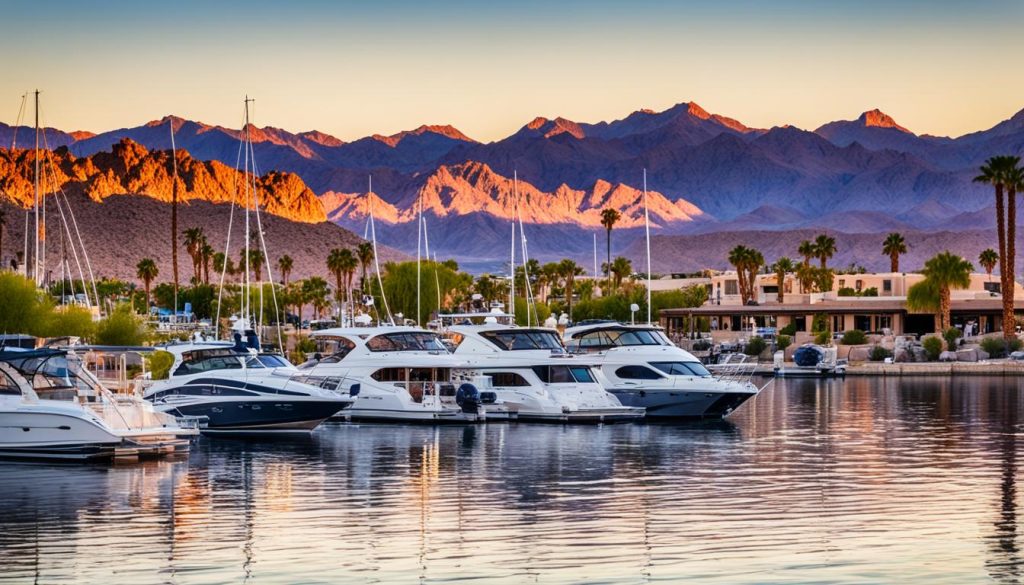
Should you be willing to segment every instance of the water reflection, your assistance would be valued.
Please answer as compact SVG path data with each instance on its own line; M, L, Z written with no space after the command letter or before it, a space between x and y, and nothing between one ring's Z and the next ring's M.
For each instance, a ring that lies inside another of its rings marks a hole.
M1016 379L910 380L852 379L845 381L790 380L769 388L729 422L681 425L423 427L331 425L306 438L287 442L200 441L189 459L112 468L16 464L0 466L0 580L130 583L288 582L435 582L475 578L488 582L589 582L626 583L685 579L691 582L966 582L987 579L1010 583L1021 579L1016 496L1016 444L1020 431L1021 385Z

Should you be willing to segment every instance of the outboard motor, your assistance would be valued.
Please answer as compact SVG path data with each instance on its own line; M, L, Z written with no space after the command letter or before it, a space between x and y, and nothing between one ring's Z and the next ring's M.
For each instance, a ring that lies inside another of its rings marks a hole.
M253 330L246 330L246 346L257 351L261 350L260 349L260 343L259 338Z
M813 367L818 365L824 358L824 352L817 347L812 345L806 345L799 348L794 352L793 359L796 365L803 367Z
M358 396L361 390L361 385L357 383L351 385L349 389L349 395L354 398Z
M247 351L246 345L243 343L241 333L235 332L233 336L234 340L234 345L232 349L236 352L241 353L246 353Z
M462 383L457 390L455 398L457 403L461 408L464 413L473 414L478 413L482 403L481 395L477 388L473 385L468 383Z

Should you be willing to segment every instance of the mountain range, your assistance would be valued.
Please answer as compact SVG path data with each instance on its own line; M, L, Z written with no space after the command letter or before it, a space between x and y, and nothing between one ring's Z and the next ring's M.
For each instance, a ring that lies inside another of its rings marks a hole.
M869 110L855 119L831 122L812 131L789 126L756 129L727 116L710 113L691 101L660 112L641 110L610 122L584 123L561 118L534 118L508 137L488 143L478 142L450 125L428 125L389 136L375 135L349 142L315 131L295 133L274 127L231 129L170 116L139 126L98 133L48 131L51 145L62 144L78 157L107 152L125 137L150 149L169 150L172 127L177 145L198 159L235 167L240 155L239 138L246 130L254 141L253 154L260 168L296 174L320 199L325 215L332 221L362 234L372 208L380 240L407 252L416 251L418 210L423 206L432 251L466 261L500 260L507 254L511 219L522 216L531 254L545 260L569 255L590 262L594 233L604 246L599 211L612 206L624 214L612 237L616 251L625 250L642 230L642 172L646 168L652 228L658 235L687 235L739 231L774 231L785 242L796 229L816 229L871 234L894 230L929 232L987 228L992 225L991 188L971 183L980 163L993 154L1024 154L1024 110L989 129L954 138L917 135L880 110ZM0 140L8 140L13 129L0 125ZM19 129L19 145L24 145L32 131ZM724 267L724 257L714 257L706 265Z

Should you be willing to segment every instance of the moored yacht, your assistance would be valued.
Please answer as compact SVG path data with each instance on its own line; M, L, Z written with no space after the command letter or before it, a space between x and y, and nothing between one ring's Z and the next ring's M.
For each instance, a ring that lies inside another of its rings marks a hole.
M471 423L485 420L485 400L493 406L490 419L514 418L515 413L496 403L493 395L481 394L471 383L453 383L452 370L465 364L450 354L436 333L415 327L401 326L334 328L312 332L310 337L317 342L320 357L300 366L298 379L310 384L344 393L357 389L356 404L343 415L355 421L446 423Z
M600 423L638 420L644 416L644 408L625 406L598 383L593 368L594 361L584 356L575 356L565 352L556 330L543 328L528 328L489 323L481 325L455 325L448 329L450 339L456 347L453 355L467 363L458 373L465 380L479 380L484 377L489 378L491 385L485 389L494 392L500 400L518 411L518 421Z
M724 417L733 412L747 400L757 395L759 389L743 377L731 378L713 376L692 354L674 345L657 327L648 325L624 325L613 321L567 328L563 336L569 351L586 355L599 364L600 378L605 388L624 404L646 408L648 419L700 417Z
M172 417L154 410L152 406L135 396L116 395L106 389L75 359L61 349L0 350L0 456L16 458L71 459L104 459L161 455L188 451L190 437L197 433L196 429L183 427Z
M322 422L353 404L353 398L293 380L294 367L281 356L222 342L190 342L160 347L175 357L167 379L154 381L145 389L144 395L158 410L180 417L206 417L203 433L252 434L310 432Z

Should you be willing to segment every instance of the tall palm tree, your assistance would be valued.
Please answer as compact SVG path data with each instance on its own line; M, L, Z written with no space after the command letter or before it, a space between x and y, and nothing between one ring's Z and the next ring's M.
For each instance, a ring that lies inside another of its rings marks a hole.
M998 254L995 250L988 248L979 253L979 264L985 269L990 281L991 279L991 275L999 260Z
M633 273L633 268L629 259L619 256L612 263L609 270L612 276L613 284L613 289L617 290L624 279Z
M215 255L215 250L204 238L202 246L200 251L200 255L203 273L203 282L208 285L210 282L210 265L214 255Z
M4 230L6 222L6 217L7 211L5 206L0 205L0 260L2 260L3 254L2 255L3 247L3 240ZM4 269L7 267L0 265L0 270Z
M924 280L912 286L908 293L907 305L913 310L937 310L939 318L938 331L943 332L950 327L951 297L951 290L968 288L970 284L970 277L973 267L968 261L948 251L937 254L926 262L922 272L925 276Z
M908 249L905 239L901 234L894 232L887 236L883 243L883 255L890 257L890 272L896 273L899 272L899 258L901 254L905 254Z
M803 263L806 265L810 265L811 259L818 256L814 243L808 240L804 240L799 245L798 250L798 254L804 257Z
M621 218L621 213L617 210L613 208L606 208L601 213L601 225L606 229L607 241L607 254L608 270L606 270L606 278L610 277L610 269L611 259L610 252L611 246L610 241L612 230L615 225Z
M329 253L326 262L327 269L335 277L335 296L336 300L340 305L344 300L344 267L345 261L343 257L343 253L341 248L333 248Z
M151 283L157 278L159 272L158 268L153 259L147 258L143 258L137 265L137 277L143 282L145 291L146 299L147 315L149 311Z
M327 282L321 277L314 276L304 280L301 288L303 301L311 303L314 308L316 318L321 317L324 309L329 305L327 300L329 292L329 288Z
M777 286L777 303L783 303L784 299L784 289L785 279L787 274L794 271L796 267L795 263L788 257L781 257L772 265L772 269L775 273Z
M736 269L742 304L746 305L754 299L754 288L756 276L764 264L764 255L760 251L739 244L729 252L728 260Z
M202 228L194 227L186 229L183 233L186 250L190 257L193 265L193 282L199 283L201 276L200 272L201 256L202 247L205 241L205 237Z
M347 248L343 248L341 252L341 269L345 286L345 296L351 306L352 301L352 284L355 273L359 265L358 259L351 249Z
M278 268L281 274L283 286L287 287L289 282L289 278L293 269L294 260L287 254L279 258L278 263Z
M361 270L360 290L365 294L367 290L367 277L370 265L374 262L374 250L372 242L361 242L356 249L356 254Z
M1013 295L1014 289L1014 258L1010 258L1008 240L1011 226L1015 226L1015 203L1013 203L1013 218L1008 217L1007 208L1004 198L1004 191L1012 171L1017 165L1019 158L1010 156L995 156L986 160L984 165L979 168L980 174L972 180L976 182L989 184L994 186L996 215L999 265L1003 310L1003 332L1006 339L1012 338L1015 334L1015 327ZM1015 237L1015 227L1012 233Z
M584 269L571 259L563 259L559 264L559 273L564 283L565 294L570 322L572 319L572 309L573 291L576 277L585 274Z
M820 234L815 240L814 244L817 257L820 260L822 269L827 269L827 260L833 257L837 250L835 238L827 235L828 234Z

